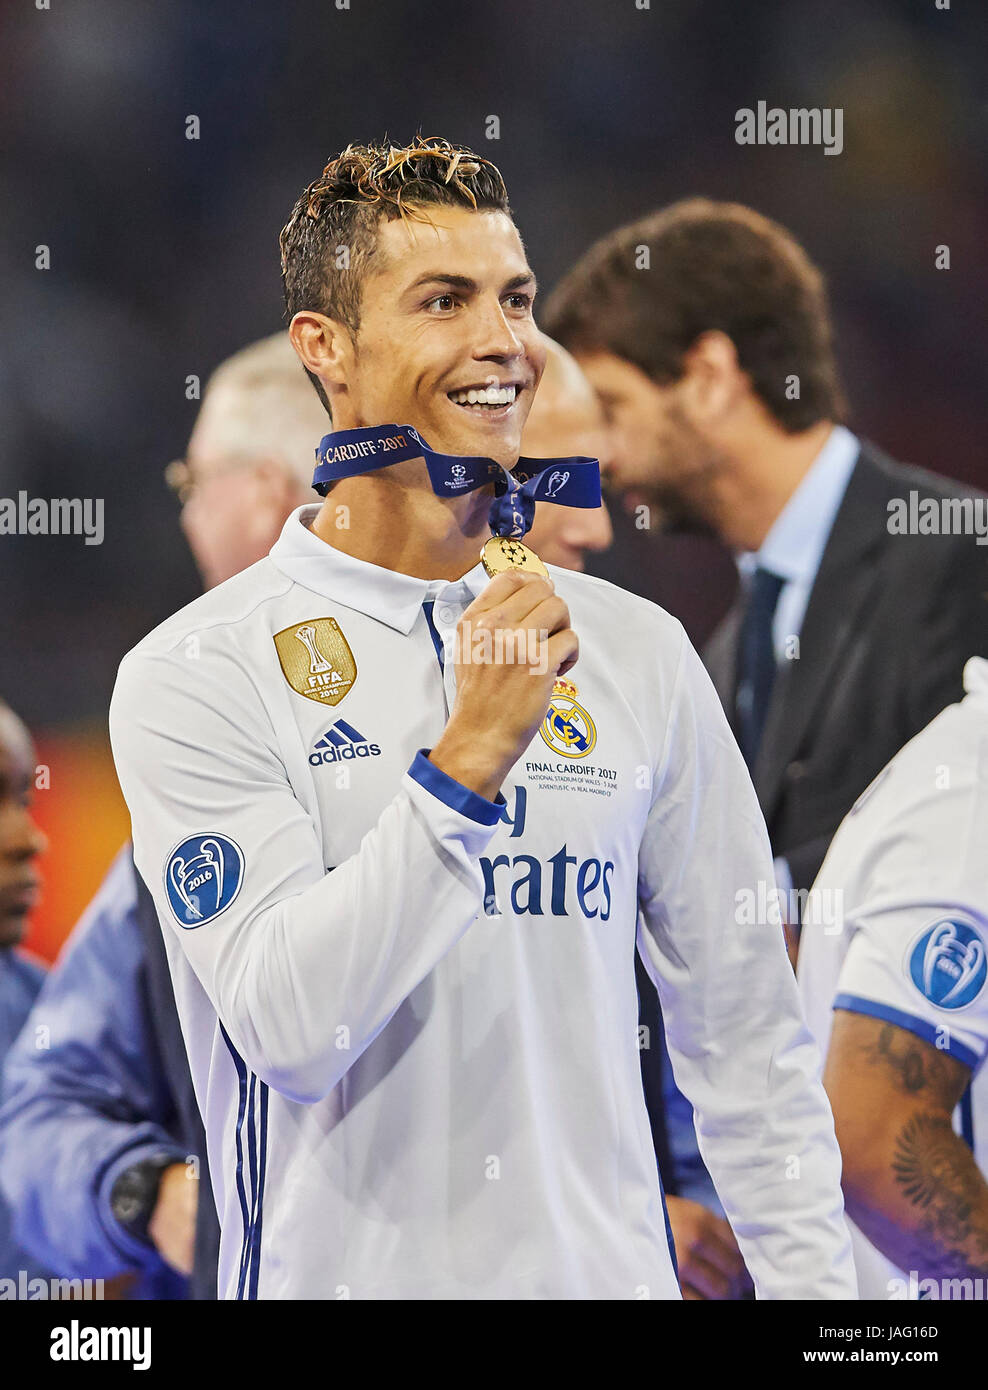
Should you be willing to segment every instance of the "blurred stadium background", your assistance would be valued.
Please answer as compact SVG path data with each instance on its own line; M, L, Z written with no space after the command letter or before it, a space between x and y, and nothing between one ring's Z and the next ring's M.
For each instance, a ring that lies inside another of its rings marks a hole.
M502 0L497 7L461 0L398 4L396 0L289 0L282 6L110 0L2 7L1 273L5 308L0 360L0 496L105 498L105 543L87 548L80 537L0 537L0 692L34 730L52 785L37 796L38 817L53 843L44 865L47 892L26 944L50 960L128 831L109 756L105 715L119 657L148 630L199 590L161 471L184 450L198 404L186 398L186 377L205 379L222 358L281 324L277 236L300 190L347 141L437 133L473 146L500 166L544 294L589 242L615 225L690 192L744 200L792 228L830 278L841 361L855 427L899 457L984 487L988 396L983 375L988 188L988 127L983 79L987 12L956 0L949 11L925 0L657 0L640 10L634 0ZM664 603L701 642L730 599L734 568L712 545L678 538L652 543L617 515L615 549L588 567ZM762 99L771 105L844 107L844 153L829 158L820 147L738 147L734 113ZM934 269L934 247L949 244L951 270ZM51 247L51 269L34 269L37 245ZM199 117L200 139L186 139L188 116ZM486 139L488 116L500 120L499 140Z

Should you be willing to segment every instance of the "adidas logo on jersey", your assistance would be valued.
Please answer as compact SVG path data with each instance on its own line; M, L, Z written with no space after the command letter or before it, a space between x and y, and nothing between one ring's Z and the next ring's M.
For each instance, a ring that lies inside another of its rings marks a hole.
M375 743L371 743L361 734L344 720L340 719L334 723L316 743L308 759L311 765L333 764L354 759L380 755L382 749Z

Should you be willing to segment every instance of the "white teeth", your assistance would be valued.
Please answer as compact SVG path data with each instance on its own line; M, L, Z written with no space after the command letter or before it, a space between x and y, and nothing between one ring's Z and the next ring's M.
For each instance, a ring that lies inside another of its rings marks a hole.
M517 390L514 385L505 387L472 388L468 390L449 393L451 401L460 405L478 405L498 408L513 404L516 398Z

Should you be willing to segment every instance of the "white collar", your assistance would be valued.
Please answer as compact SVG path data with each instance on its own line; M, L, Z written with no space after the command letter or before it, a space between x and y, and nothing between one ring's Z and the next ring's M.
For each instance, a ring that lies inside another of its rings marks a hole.
M406 635L410 632L425 601L442 597L451 602L470 603L487 584L487 576L480 562L459 580L426 580L417 578L352 557L322 540L310 528L320 509L320 504L304 504L288 517L278 540L269 553L269 558L282 573L302 586L384 623Z

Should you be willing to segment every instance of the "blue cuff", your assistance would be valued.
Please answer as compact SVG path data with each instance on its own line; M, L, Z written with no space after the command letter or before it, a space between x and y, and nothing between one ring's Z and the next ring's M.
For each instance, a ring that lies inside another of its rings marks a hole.
M499 820L502 810L508 803L499 791L493 803L452 778L430 761L428 755L431 750L419 750L408 770L409 775L428 791L452 809L485 826L493 826Z
M882 1020L910 1032L943 1051L947 1052L972 1069L978 1068L981 1058L978 1054L952 1037L948 1023L944 1025L950 1039L948 1047L938 1047L938 1028L929 1022L880 1003L847 993L836 995L832 1007Z
M128 1148L109 1164L99 1180L97 1202L100 1221L108 1238L124 1259L142 1267L165 1264L153 1243L142 1241L119 1224L112 1211L110 1199L117 1177L126 1170L145 1160L171 1155L172 1151L163 1145L154 1141ZM185 1164L186 1155L175 1150L173 1162Z

